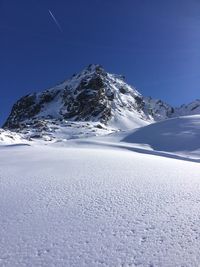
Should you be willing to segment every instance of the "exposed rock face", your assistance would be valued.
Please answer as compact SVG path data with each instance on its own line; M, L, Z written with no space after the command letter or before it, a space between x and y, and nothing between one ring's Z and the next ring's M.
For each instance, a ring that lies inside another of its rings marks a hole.
M60 114L66 119L70 119L74 117L77 120L85 120L87 121L95 118L99 115L102 122L106 123L110 119L111 115L111 109L109 101L113 101L112 100L109 93L106 89L105 77L103 77L107 74L99 70L93 73L92 77L86 77L80 81L80 84L72 91L66 85L63 99L64 105L60 111Z
M24 127L26 124L26 120L33 118L40 112L44 104L47 103L51 101L55 98L57 92L52 92L46 91L38 98L36 93L29 95L23 97L15 103L13 107L10 115L4 126L5 128L9 128L11 129Z

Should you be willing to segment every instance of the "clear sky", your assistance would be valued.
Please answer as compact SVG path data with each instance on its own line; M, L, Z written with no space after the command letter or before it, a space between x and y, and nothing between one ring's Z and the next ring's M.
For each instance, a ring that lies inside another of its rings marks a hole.
M31 92L45 89L67 78L84 67L91 63L99 63L110 72L125 75L127 82L135 86L142 94L162 99L172 105L177 105L188 102L200 97L200 0L73 0L0 0L0 31L1 35L0 44L0 124L4 121L10 110L13 103L20 97ZM50 10L57 20L61 29L56 24L48 10Z

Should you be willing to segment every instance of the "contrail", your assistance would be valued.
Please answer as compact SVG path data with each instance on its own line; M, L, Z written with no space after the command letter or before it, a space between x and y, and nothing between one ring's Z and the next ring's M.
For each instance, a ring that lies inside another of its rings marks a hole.
M63 31L59 23L53 14L50 10L49 10L48 9L49 13L54 21L61 32L63 33Z

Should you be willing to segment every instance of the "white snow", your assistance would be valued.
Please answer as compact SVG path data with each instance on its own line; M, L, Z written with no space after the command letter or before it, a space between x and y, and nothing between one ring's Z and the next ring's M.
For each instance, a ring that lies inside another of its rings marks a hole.
M8 130L4 130L0 128L0 145L6 145L20 143L27 142L23 139L23 135L18 134L10 131Z
M160 152L151 147L152 143L145 142L132 143L135 133L128 133L132 138L125 141L126 131L102 137L72 140L52 143L46 146L35 142L29 142L32 146L14 145L0 147L0 266L8 267L39 266L68 266L72 267L93 266L139 266L144 267L167 266L198 266L200 261L199 239L200 235L200 171L199 158L187 157L183 155L175 155L173 151ZM169 125L173 125L174 131L183 126L184 131L187 124L197 134L199 127L198 117L194 116L187 118L182 118L182 123L177 125L175 120L166 121L165 131ZM151 126L159 130L162 124L158 123ZM143 130L150 134L149 126L144 126ZM159 135L159 142L163 141L160 130ZM183 136L176 136L177 140ZM197 148L199 148L197 141L195 138Z
M124 142L141 144L145 144L152 148L153 150L158 151L162 151L178 155L181 155L192 158L200 158L200 115L194 115L192 116L183 116L178 118L170 119L143 127L133 131L125 135L125 138L121 138Z

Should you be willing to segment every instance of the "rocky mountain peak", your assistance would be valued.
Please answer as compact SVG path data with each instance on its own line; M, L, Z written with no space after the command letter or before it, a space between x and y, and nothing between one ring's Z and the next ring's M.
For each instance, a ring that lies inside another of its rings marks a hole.
M197 100L187 105L183 105L179 108L174 108L162 101L147 97L142 96L136 89L125 82L125 76L108 73L101 65L95 64L91 64L70 78L55 86L46 90L24 96L14 104L10 115L4 125L4 128L10 130L21 133L25 133L34 132L34 136L40 136L41 132L48 140L52 133L62 128L62 132L71 134L74 130L74 136L81 136L85 127L86 133L91 135L96 133L98 127L98 134L109 133L114 131L131 129L143 126L149 123L183 115L200 114L200 100Z
M133 119L136 117L138 121L146 120L148 116L146 116L142 109L144 104L142 97L134 88L125 83L123 76L107 73L101 65L91 64L78 74L74 74L71 78L56 86L42 92L28 95L20 99L13 107L10 115L4 126L5 128L16 129L27 128L27 125L35 121L48 119L74 121L98 121L106 125L113 120L114 122L119 124L125 121Z

